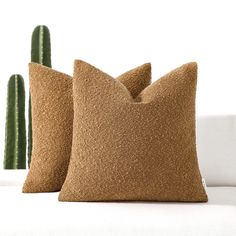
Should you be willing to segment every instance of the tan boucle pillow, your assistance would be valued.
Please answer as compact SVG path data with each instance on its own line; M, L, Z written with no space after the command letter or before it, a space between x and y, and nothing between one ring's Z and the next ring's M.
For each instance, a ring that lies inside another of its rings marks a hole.
M59 196L60 201L118 201L123 200L146 201L172 201L203 202L207 201L207 196L203 186L198 164L196 151L195 122L195 98L197 78L197 63L189 63L169 73L145 89L134 99L120 82L113 79L108 75L86 63L79 60L75 62L73 87L74 105L74 113L72 155L66 179Z
M61 188L66 176L71 152L73 117L72 81L72 77L38 64L32 63L29 66L31 95L32 101L32 117L33 139L33 144L32 161L28 175L23 187L23 193L59 191ZM117 78L125 89L126 83L132 97L135 96L141 91L150 83L151 75L151 67L149 63L129 71ZM94 95L96 97L96 91Z

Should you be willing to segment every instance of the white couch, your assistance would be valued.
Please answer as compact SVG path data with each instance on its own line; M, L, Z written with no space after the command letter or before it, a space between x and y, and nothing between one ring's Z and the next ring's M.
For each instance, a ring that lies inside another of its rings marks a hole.
M26 175L26 171L0 171L0 236L6 236L10 235L25 236L33 235L38 236L70 235L89 236L93 235L100 236L133 236L131 235L160 236L236 236L236 116L213 116L198 118L197 126L197 143L199 160L203 176L208 186L207 191L209 198L209 203L161 203L151 202L101 203L66 203L57 201L58 193L26 194L21 194L21 187Z

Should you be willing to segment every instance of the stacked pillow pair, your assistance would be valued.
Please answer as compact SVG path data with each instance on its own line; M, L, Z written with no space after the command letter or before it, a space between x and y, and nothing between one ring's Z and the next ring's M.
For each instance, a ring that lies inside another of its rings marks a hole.
M85 62L78 60L75 62L73 79L69 76L37 64L30 64L30 85L32 101L33 149L32 160L29 172L23 188L23 192L43 192L60 191L59 200L64 201L118 201L122 200L149 201L172 201L203 202L207 201L207 195L203 186L198 164L196 150L195 119L195 100L197 76L197 63L186 64L164 76L157 81L150 85L151 75L151 64L146 64L130 71L115 79Z

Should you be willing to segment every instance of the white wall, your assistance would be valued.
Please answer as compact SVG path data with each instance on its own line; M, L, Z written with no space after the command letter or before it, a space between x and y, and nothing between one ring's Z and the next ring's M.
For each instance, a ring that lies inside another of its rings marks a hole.
M197 115L236 113L236 17L235 1L223 0L206 0L202 1L198 0L165 0L161 1L155 0L83 0L52 1L48 0L9 0L0 2L0 132L0 167L2 163L4 148L5 112L7 81L10 75L17 72L24 76L26 84L26 90L28 90L28 79L27 64L30 59L30 39L33 28L39 24L45 24L50 28L52 43L52 62L55 69L71 74L73 70L73 59L79 58L90 62L110 74L115 76L131 68L150 61L153 67L153 80L182 64L191 61L197 61L199 65L199 76L197 102Z

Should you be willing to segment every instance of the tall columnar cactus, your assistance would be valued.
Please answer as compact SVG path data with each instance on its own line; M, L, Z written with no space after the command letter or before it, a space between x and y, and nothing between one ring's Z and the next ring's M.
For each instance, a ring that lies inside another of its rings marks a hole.
M42 25L40 25L35 28L32 35L31 54L31 61L34 62L39 63L48 67L51 67L51 51L50 34L49 30L46 26ZM32 123L31 102L31 96L29 96L29 116L28 137L28 166L30 166L32 151Z
M25 94L24 81L21 75L12 75L9 80L8 84L7 107L6 121L5 140L4 166L4 169L26 169L26 138L25 115Z
M31 61L34 62L39 63L48 67L51 67L51 52L50 35L49 28L48 30L47 26L41 25L35 28L32 35L31 54Z

